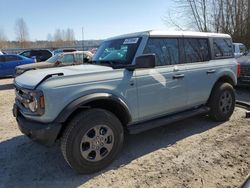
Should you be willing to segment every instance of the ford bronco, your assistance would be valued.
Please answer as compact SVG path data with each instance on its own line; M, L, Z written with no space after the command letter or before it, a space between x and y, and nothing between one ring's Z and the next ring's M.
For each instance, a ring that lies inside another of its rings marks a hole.
M63 67L28 71L15 78L16 98L13 109L13 113L16 118L20 130L32 139L41 143L49 145L60 139L62 153L68 164L79 173L90 173L98 171L110 164L116 157L122 148L125 132L134 134L200 114L206 114L216 121L227 121L233 113L235 105L235 96L234 87L237 83L238 66L234 57L232 41L229 35L224 34L185 32L148 31L124 35L108 39L101 44L93 58L91 64L68 67Z

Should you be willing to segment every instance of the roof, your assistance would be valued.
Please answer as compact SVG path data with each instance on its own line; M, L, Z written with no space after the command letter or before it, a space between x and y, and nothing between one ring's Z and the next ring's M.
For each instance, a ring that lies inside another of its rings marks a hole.
M147 35L147 36L162 37L181 37L179 36L188 37L216 37L231 38L231 36L227 34L216 33L202 32L181 31L176 31L158 30L150 30L148 31L139 32L128 34L122 35L110 38L108 40L123 38L139 37Z

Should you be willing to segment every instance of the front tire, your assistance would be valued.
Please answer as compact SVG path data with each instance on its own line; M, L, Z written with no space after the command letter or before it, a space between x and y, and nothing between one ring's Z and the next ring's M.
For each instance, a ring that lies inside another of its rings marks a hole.
M79 173L91 173L96 172L104 168L110 164L115 158L121 150L123 144L124 136L123 128L121 123L115 115L108 111L101 109L89 109L78 114L72 119L64 132L61 142L61 149L64 157L68 164L75 170Z
M214 89L213 90L209 100L208 105L210 107L210 111L209 116L215 121L226 121L230 118L233 113L235 106L235 93L234 89L231 84L227 83L220 82L216 84Z

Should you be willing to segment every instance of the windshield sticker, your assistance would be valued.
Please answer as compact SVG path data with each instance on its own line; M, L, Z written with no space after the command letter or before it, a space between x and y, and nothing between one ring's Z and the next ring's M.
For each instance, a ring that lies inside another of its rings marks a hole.
M130 39L125 39L123 44L136 44L138 42L139 38L128 38Z

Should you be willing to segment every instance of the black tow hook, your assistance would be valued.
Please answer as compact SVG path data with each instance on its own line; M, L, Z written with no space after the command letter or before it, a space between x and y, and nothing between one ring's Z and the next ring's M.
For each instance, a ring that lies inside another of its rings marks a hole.
M246 118L250 118L250 104L242 101L238 101L237 99L236 104L236 106L243 108L247 110L246 113Z

